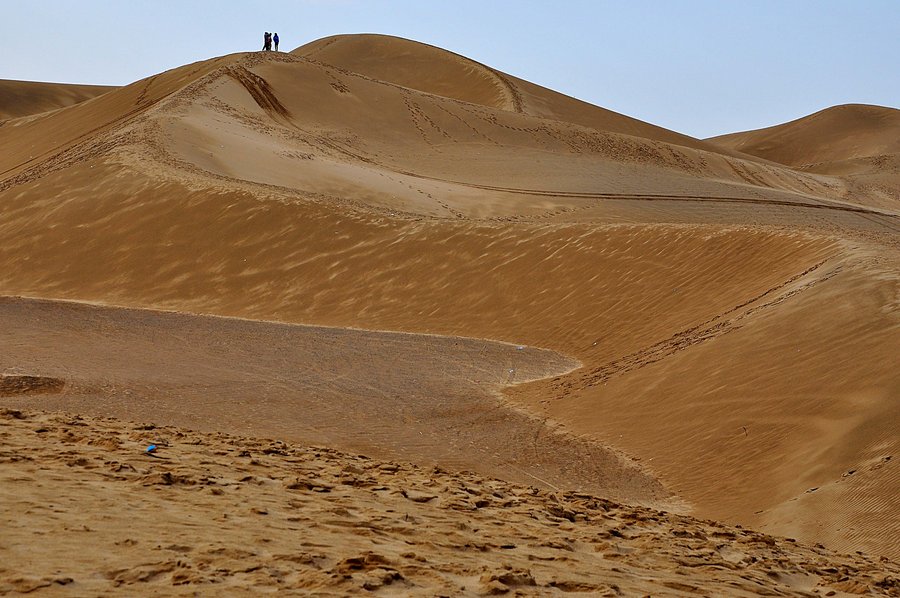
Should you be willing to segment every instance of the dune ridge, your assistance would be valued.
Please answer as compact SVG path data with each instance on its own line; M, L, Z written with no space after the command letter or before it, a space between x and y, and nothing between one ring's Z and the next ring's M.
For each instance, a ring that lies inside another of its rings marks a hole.
M263 56L254 54L229 56L174 70L124 88L91 105L11 131L12 147L27 148L28 157L12 151L0 163L6 187L61 162L67 165L74 154L89 155L143 139L140 164L145 165L147 154L163 154L167 171L174 165L217 177L333 195L367 194L367 203L379 202L381 194L395 194L402 203L391 207L454 217L484 217L494 211L481 206L475 212L470 184L483 191L496 186L494 208L505 202L504 188L518 194L515 212L533 205L569 209L598 185L624 196L671 193L676 199L688 190L734 199L756 196L755 186L793 201L844 199L837 183L703 149L696 149L527 114L470 105L428 94L414 99L405 88L287 55ZM503 174L508 168L472 168L473 157L488 165L509 162L508 147L545 166L535 169L529 181L513 180ZM367 132L374 126L404 131L387 144ZM176 133L167 139L166 125L173 110L182 113ZM256 84L269 79L286 92L281 100ZM351 81L362 86L361 94L370 100L362 105L348 86ZM585 104L580 111L589 120L603 110ZM273 71L255 80L246 67ZM209 130L209 121L228 120L228 127ZM244 104L239 95L249 93L254 104ZM259 121L236 118L248 111ZM342 139L365 140L364 144L346 143ZM317 101L322 96L337 96L326 103ZM236 164L227 158L232 155L243 158ZM550 201L543 189L557 193ZM154 104L165 99L165 111ZM230 147L240 139L241 149ZM304 117L286 118L288 112ZM449 200L434 200L437 193ZM474 157L469 148L480 147ZM211 94L208 102L196 101ZM235 104L226 109L223 100Z
M431 94L495 108L582 125L600 130L709 150L709 146L698 140L577 100L504 73L465 57L427 44L386 35L356 34L327 37L295 49L292 54L315 60L330 66Z

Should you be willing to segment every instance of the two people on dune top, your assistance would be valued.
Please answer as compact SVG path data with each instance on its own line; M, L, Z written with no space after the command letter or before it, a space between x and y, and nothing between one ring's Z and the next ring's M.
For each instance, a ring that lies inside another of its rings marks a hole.
M279 42L279 38L277 33L271 34L273 33L265 32L264 35L264 40L263 51L271 51L273 48L274 43L274 51L278 51Z

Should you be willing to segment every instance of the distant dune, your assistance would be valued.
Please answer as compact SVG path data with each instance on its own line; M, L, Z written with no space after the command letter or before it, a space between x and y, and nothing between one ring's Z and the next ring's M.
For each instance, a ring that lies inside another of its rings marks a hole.
M327 37L287 53L239 53L181 66L73 105L0 125L0 312L0 369L10 390L53 380L44 390L0 397L0 406L73 412L304 442L456 471L463 468L556 492L589 491L636 503L757 528L842 550L900 557L900 436L900 373L892 356L900 354L900 168L897 160L896 109L844 106L765 130L702 141L575 100L439 48L383 35ZM773 572L801 585L808 573Z
M872 105L851 104L832 107L784 124L757 130L725 135L707 140L720 146L753 155L812 173L840 176L848 196L866 196L869 205L897 208L900 202L900 110Z
M900 153L900 110L872 105L849 104L829 108L787 123L757 130L730 134L712 138L710 142L793 167L806 167L823 172L827 171L830 164L846 161Z
M32 115L73 105L100 95L117 88L108 86L83 85L7 80L0 80L0 120Z

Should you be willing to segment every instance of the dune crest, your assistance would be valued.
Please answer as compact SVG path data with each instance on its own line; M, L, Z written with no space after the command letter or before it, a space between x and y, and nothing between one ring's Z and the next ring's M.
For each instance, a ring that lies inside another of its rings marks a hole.
M446 50L411 40L385 35L357 34L327 37L294 49L293 54L372 78L432 94L499 109L581 125L603 131L618 133L710 151L711 147L699 140L586 103L510 75Z

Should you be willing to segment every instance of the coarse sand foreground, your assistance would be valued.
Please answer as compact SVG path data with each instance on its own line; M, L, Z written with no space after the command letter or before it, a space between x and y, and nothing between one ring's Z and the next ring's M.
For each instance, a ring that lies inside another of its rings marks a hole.
M555 493L466 473L422 468L293 443L94 418L1 408L0 413L0 502L9 506L0 517L4 532L0 545L0 593L41 591L50 595L253 595L275 591L296 595L344 596L361 594L415 596L523 595L668 596L840 596L861 594L900 595L900 565L883 557L844 555L757 532L621 504L578 492Z

